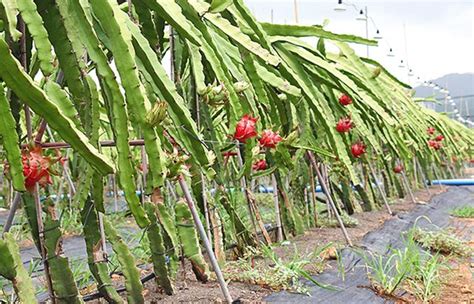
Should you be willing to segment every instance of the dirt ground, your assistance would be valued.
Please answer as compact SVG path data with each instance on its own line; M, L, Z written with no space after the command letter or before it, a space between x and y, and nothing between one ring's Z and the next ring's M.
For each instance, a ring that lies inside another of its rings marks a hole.
M467 258L461 261L451 261L450 265L451 269L445 271L446 278L446 282L439 298L443 300L434 301L434 304L453 304L458 303L467 304L474 303L474 282L473 278L474 268L474 263L472 259ZM474 227L474 219L469 219L453 218L453 225L456 229L456 234L469 239L469 246L474 249L474 237L471 233L472 229L468 229Z
M197 281L191 271L187 264L186 281L180 279L183 278L183 271L178 277L180 281L176 282L177 291L175 295L169 296L162 294L157 288L155 282L146 282L145 287L146 299L147 303L223 303L223 298L219 286L216 282L210 282L203 284ZM294 253L294 243L299 253L308 253L313 251L317 247L332 242L336 244L344 244L344 238L339 228L314 228L305 232L305 234L290 239L290 246L281 246L274 249L278 256L283 258ZM386 220L390 219L390 215L383 209L379 211L361 213L353 215L360 223L355 227L347 229L350 237L355 245L365 234L380 227ZM256 285L234 282L229 282L229 288L231 295L234 300L238 300L242 303L263 303L262 298L274 291ZM445 191L438 186L430 188L430 194L425 190L418 191L414 194L417 201L423 203L429 201L431 197ZM391 207L394 213L407 212L417 206L408 198L395 202Z
M186 263L185 270L181 269L176 285L176 293L172 296L168 296L162 293L153 280L146 282L144 291L146 303L223 303L223 298L219 286L215 280L204 284L197 281L191 270L190 264ZM446 273L447 281L442 291L439 301L435 301L436 304L447 303L474 303L473 293L474 289L472 278L473 264L469 259L458 263L453 261L450 271ZM281 258L290 257L294 254L294 245L298 252L302 254L310 253L316 248L330 242L342 245L346 244L340 228L314 228L307 231L302 235L290 239L286 246L280 246L273 249ZM347 229L350 237L356 246L365 234L378 228L391 217L384 209L378 211L358 213L352 216L360 223L355 227ZM263 303L262 299L273 291L267 288L251 284L235 282L229 282L229 288L232 298L243 303ZM416 205L407 197L399 200L390 206L395 214L411 211ZM445 191L440 186L433 186L428 194L426 190L421 190L415 193L416 200L421 203L428 202L431 197ZM474 225L474 219L452 219L459 235L465 235L467 225ZM106 303L102 300L95 300L88 303ZM471 246L474 246L474 239L470 236ZM142 277L146 275L149 271L143 271ZM120 284L120 278L115 282ZM93 290L89 290L84 293L89 293Z

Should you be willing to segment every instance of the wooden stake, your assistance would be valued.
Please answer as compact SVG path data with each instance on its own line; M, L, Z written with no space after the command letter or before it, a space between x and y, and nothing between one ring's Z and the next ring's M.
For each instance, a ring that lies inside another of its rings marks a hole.
M3 233L8 232L10 231L11 227L12 226L16 211L17 210L21 200L21 193L19 192L15 192L15 195L13 200L10 206L10 209L4 226Z
M434 173L435 177L438 181L438 182L439 187L442 191L444 188L441 182L440 183L440 178L436 169L434 166L435 165L432 165L432 169Z
M317 226L318 220L317 201L316 196L316 189L314 175L313 168L311 164L310 164L309 168L310 178L310 185L311 197L311 201L313 206L314 218L315 226Z
M255 235L257 238L258 232L253 214L251 204L251 202L248 196L247 188L247 184L245 176L243 176L240 181L242 187L247 201L247 207L253 228L254 228ZM243 167L243 163L242 156L240 150L239 144L237 141L236 145L237 155L238 164L240 169Z
M329 204L332 209L341 229L345 239L348 245L351 247L353 246L352 242L349 236L342 220L331 197L329 194L328 188L324 179L318 167L318 165L314 156L312 152L308 151L307 153L316 173L320 183L323 190L327 195L327 200Z
M210 222L210 214L207 197L207 190L205 178L203 173L201 171L202 196L205 216L206 229L208 236L209 240L212 241L211 227Z
M404 171L401 172L402 178L403 180L408 192L411 199L413 203L416 203L416 200L411 189L405 173Z
M428 194L431 195L431 193L428 186L427 182L427 178L420 164L416 159L415 162L420 172L421 177L422 179L422 183Z
M39 186L37 182L34 191L34 197L38 230L39 238L40 252L44 268L48 289L52 303L55 304L56 300L53 289L52 284L52 280L50 275L49 266L46 249L44 243L45 243L44 236L44 226L42 216L42 207L39 195Z
M418 186L418 177L417 172L416 159L416 155L413 159L413 166L414 178L415 188L419 187Z
M275 217L277 228L277 242L279 242L283 241L283 236L281 219L280 214L279 205L278 188L275 176L272 173L271 179L272 177L273 194L275 213Z
M387 210L390 215L394 215L393 214L387 200L386 194L381 187L379 183L375 172L369 160L367 158L367 163L372 175L377 188L383 200L385 206Z
M181 188L184 194L189 208L194 220L197 229L203 242L211 264L213 268L215 273L222 292L228 304L233 302L217 260L215 256L203 225L195 208L194 202L190 192L187 184L182 175L180 175L178 179Z

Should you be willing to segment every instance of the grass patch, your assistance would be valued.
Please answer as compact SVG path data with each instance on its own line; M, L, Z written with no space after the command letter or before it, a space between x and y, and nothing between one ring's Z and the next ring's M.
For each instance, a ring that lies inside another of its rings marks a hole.
M413 227L410 232L413 234L413 239L423 247L432 251L435 252L447 255L468 256L472 254L472 250L466 242L456 237L450 233L446 230L432 231L427 231L417 227Z
M450 213L453 216L463 218L474 218L474 207L466 205L466 206L459 207L452 210Z
M339 227L339 224L336 218L334 217L329 218L325 217L321 217L319 218L316 226L319 227L332 228ZM344 212L343 211L340 215L344 225L347 228L355 227L359 224L358 220L348 215Z
M320 283L312 277L308 268L311 268L312 272L320 272L325 268L326 260L323 253L333 244L328 245L316 248L312 253L304 255L298 253L296 247L293 255L288 259L281 259L270 246L264 246L259 250L252 248L248 248L248 253L236 261L227 262L224 274L227 280L248 283L257 285L277 291L282 290L307 294L307 290L300 279L305 278L314 284L323 288L334 289L334 287Z
M414 272L408 279L406 284L406 289L416 297L425 303L429 303L439 296L443 284L445 280L442 277L442 270L449 268L441 255L437 254L433 255L430 255L423 263L414 265Z
M426 253L422 254L417 246L416 235L419 231L418 228L412 228L405 236L404 247L400 249L390 249L388 253L382 254L362 251L358 251L359 255L363 258L371 285L371 289L381 296L403 300L405 300L398 296L400 291L405 290L409 292L424 303L428 303L438 296L444 281L441 272L448 267L444 257L437 253L433 255Z
M420 254L418 249L414 241L410 236L405 241L405 248L399 249L390 249L388 253L381 254L368 251L358 251L358 253L364 260L367 271L367 275L374 291L383 296L396 296L396 293L400 287L411 274L414 269L414 265L419 264Z

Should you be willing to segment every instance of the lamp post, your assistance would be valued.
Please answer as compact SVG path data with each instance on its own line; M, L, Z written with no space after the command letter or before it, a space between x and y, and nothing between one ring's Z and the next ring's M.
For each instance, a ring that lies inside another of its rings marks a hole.
M369 18L366 5L364 8L359 10L355 4L351 3L343 3L342 0L338 0L338 3L334 9L336 11L341 12L346 10L344 6L344 5L348 6L352 6L356 11L360 11L356 19L357 20L361 21L365 21L365 28L366 32L365 35L366 39L369 39L369 33L368 26ZM367 59L369 56L369 45L367 45L366 48L366 53ZM379 37L374 39L381 39L380 33L377 29L377 35ZM294 0L295 2L295 8L296 6L296 0ZM296 19L296 15L295 13L295 17Z
M365 23L366 29L366 38L369 39L368 22L368 15L367 6L365 6L365 21L366 25ZM369 58L369 45L366 46L367 58Z
M342 0L338 0L338 3L334 9L336 11L342 12L347 10L346 9L342 2Z
M297 0L294 0L294 12L295 24L299 24L299 20L298 5Z

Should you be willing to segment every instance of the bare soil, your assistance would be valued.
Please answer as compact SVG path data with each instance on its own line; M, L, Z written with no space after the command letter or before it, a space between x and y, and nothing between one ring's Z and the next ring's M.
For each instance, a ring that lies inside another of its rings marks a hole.
M450 263L450 269L445 271L446 278L447 278L439 297L440 300L435 300L433 304L454 304L460 303L467 304L474 303L474 279L473 281L474 265L471 259L467 258L462 260L452 260ZM474 225L474 219L453 218L453 225L456 229L456 232L459 236L469 240L469 246L474 249L474 237L471 232Z

